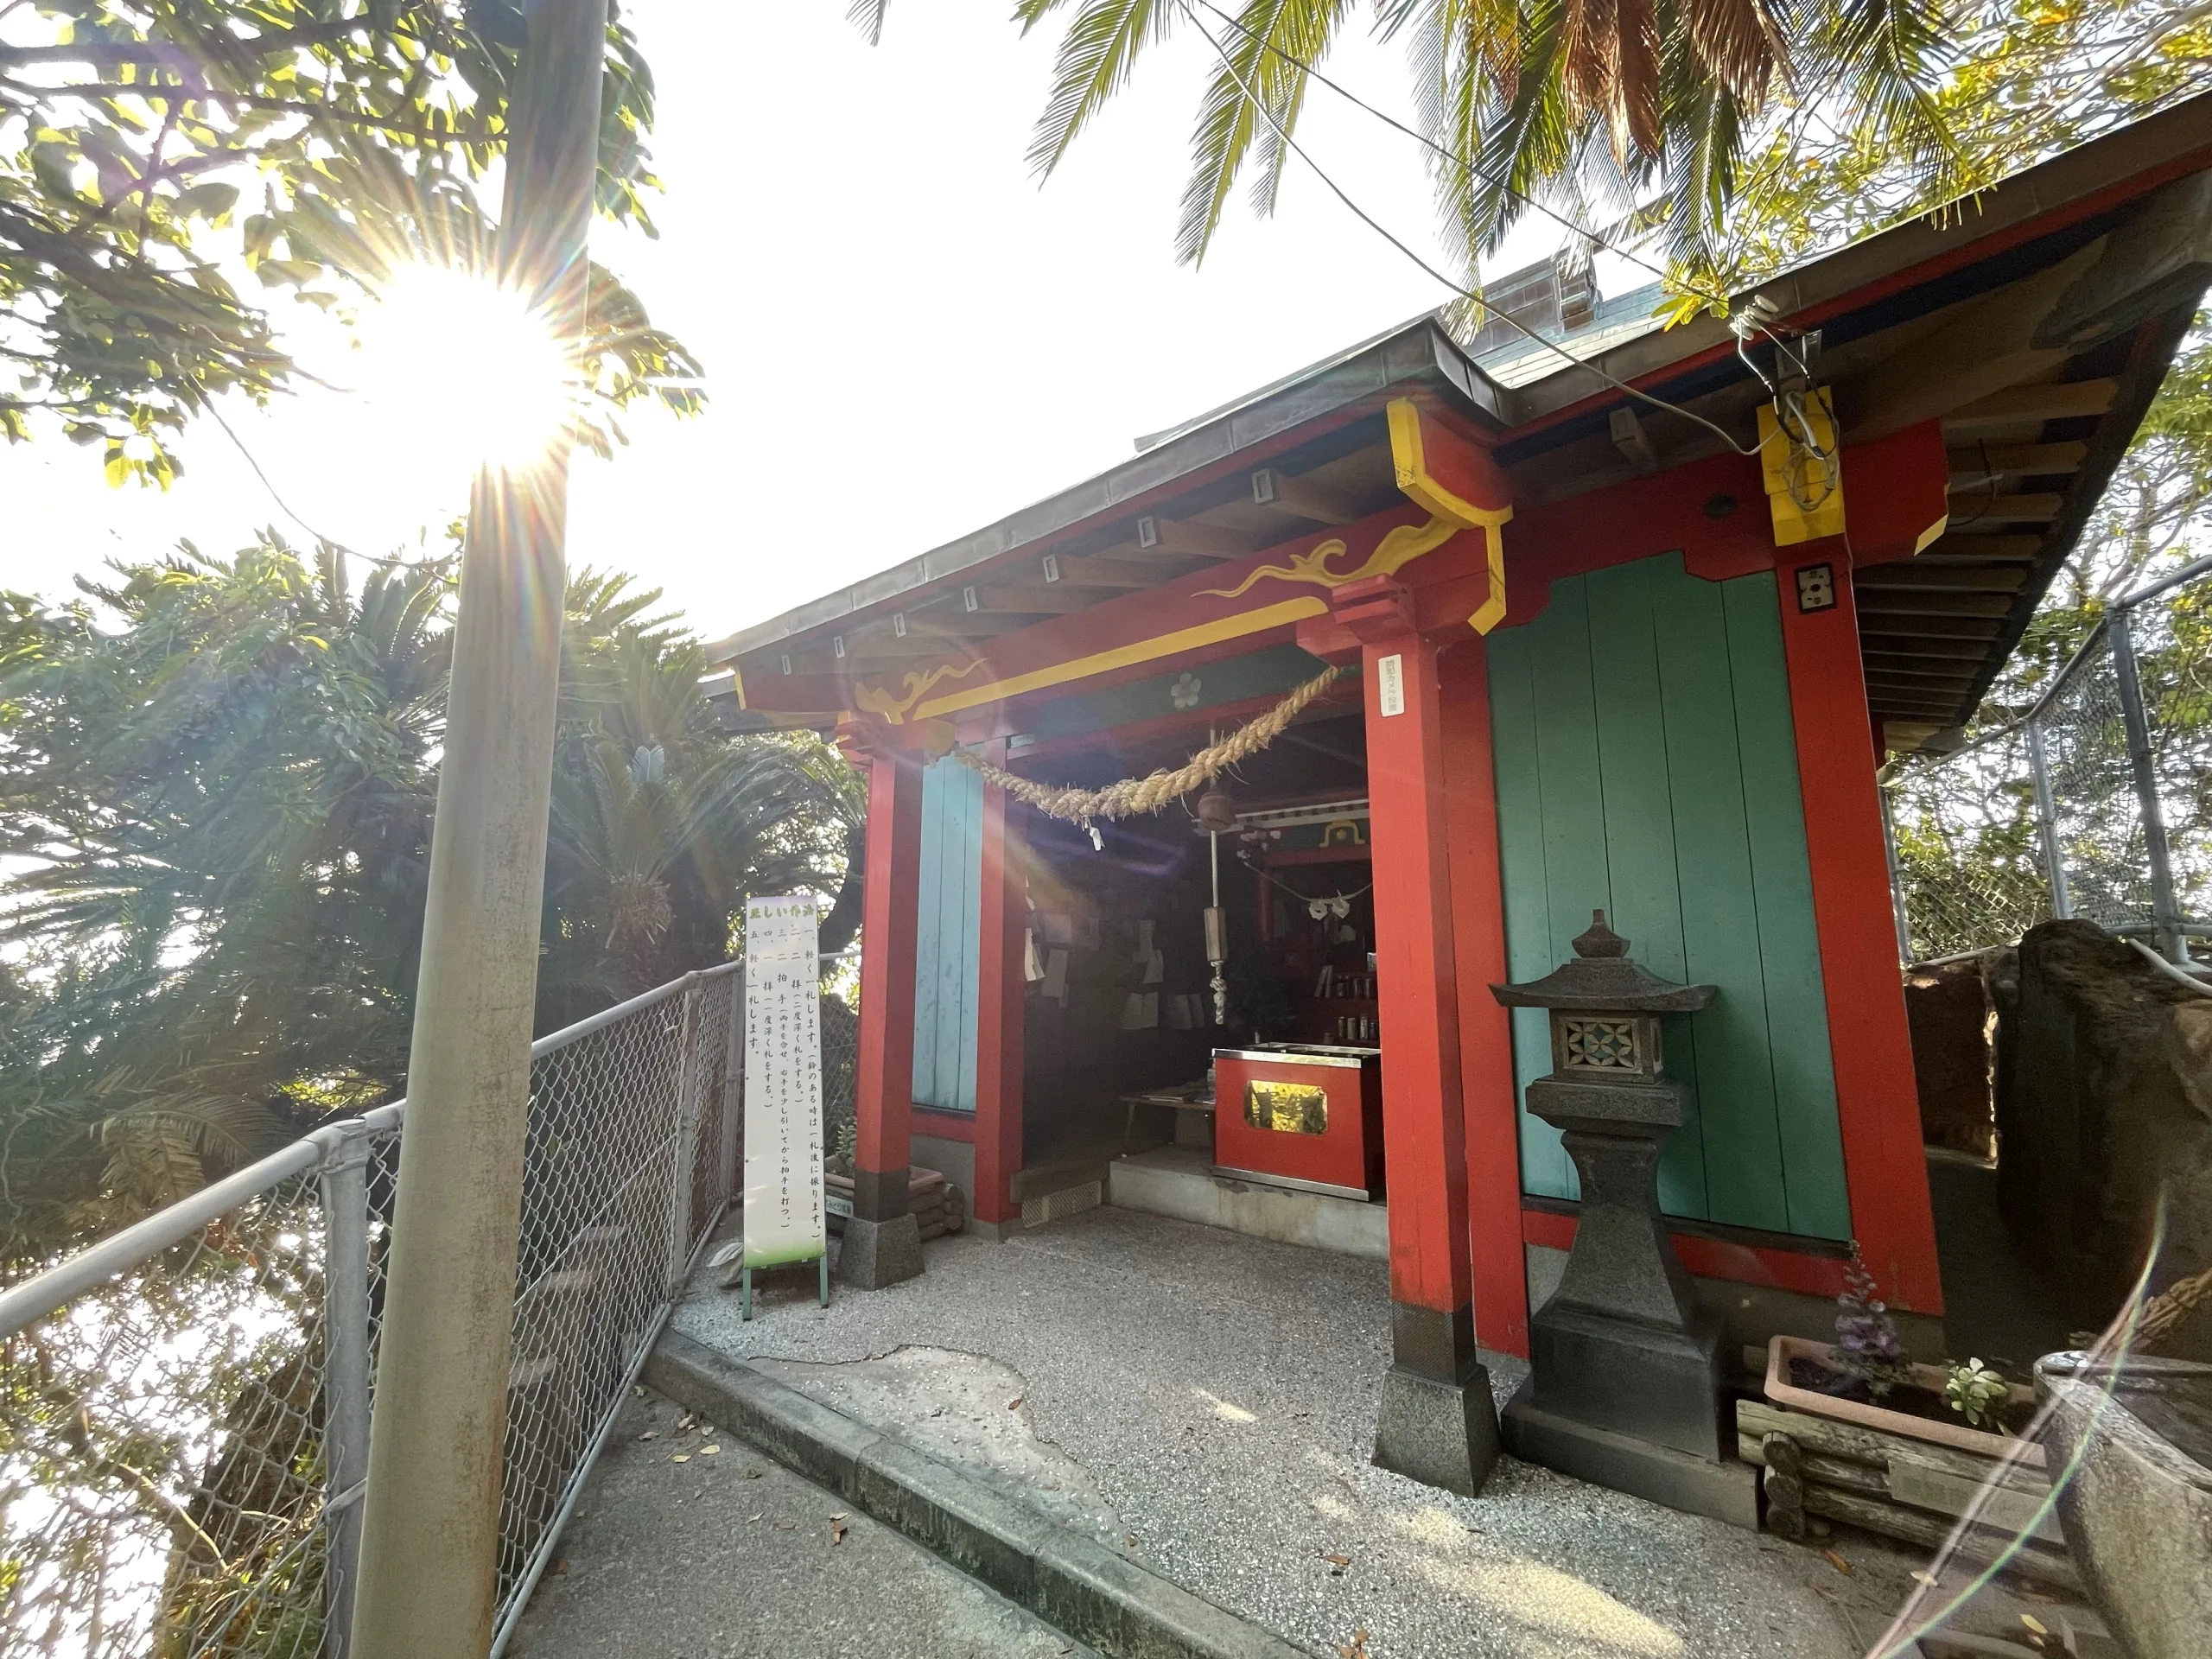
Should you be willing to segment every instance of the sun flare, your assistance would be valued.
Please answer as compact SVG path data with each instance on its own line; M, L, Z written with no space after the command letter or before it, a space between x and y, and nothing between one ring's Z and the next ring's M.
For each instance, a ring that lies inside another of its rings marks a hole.
M575 414L577 378L545 318L514 293L481 276L448 268L416 264L403 270L362 314L360 391L381 409L392 458L415 471L473 470L483 463L514 468L544 456Z

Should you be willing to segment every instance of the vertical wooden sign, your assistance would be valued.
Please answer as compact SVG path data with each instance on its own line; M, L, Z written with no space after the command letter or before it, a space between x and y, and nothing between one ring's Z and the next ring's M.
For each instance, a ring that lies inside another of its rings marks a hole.
M748 898L746 908L745 1152L743 1188L744 1260L747 1269L805 1261L826 1255L817 899L803 896Z

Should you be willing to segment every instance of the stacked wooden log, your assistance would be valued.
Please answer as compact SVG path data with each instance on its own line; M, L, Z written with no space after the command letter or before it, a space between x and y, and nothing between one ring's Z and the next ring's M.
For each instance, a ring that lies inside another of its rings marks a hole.
M963 1230L968 1216L966 1194L937 1170L916 1167L910 1170L908 1208L916 1217L921 1238L925 1241ZM842 1235L845 1216L851 1211L854 1192L853 1178L830 1170L825 1172L825 1189L829 1202L828 1230Z
M1933 1550L1945 1544L1961 1516L1974 1513L1958 1548L1966 1559L1983 1564L2004 1556L2005 1567L2024 1577L2077 1592L2083 1588L2049 1505L2050 1483L2044 1471L1745 1399L1736 1403L1739 1455L1763 1469L1767 1529L1788 1539L1802 1540L1814 1516L1839 1521Z

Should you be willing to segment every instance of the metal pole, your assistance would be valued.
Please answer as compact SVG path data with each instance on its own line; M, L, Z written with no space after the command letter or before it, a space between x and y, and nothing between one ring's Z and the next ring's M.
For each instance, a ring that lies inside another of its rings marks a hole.
M2155 762L2132 635L2132 613L2126 607L2114 607L2108 616L2108 632L2151 880L2152 918L2159 949L2171 960L2182 964L2189 962L2172 885L2167 837L2158 793Z
M482 1659L493 1642L506 1400L563 589L568 449L564 437L535 463L479 474L465 549L408 1080L409 1094L376 1392L352 1659ZM595 182L607 0L528 0L510 123L499 250L502 280L541 311L557 342L580 356L588 300L588 230Z
M719 1193L723 1203L735 1202L737 1196L743 1090L745 989L745 978L742 967L727 979L728 1004L723 1097L720 1104Z
M2039 837L2051 899L2054 918L2069 918L2073 913L2065 869L2061 852L2042 727L2032 720L2024 727Z
M1910 964L1912 959L1907 907L1904 888L1901 865L1897 849L1889 791L1877 784L1892 905L1893 921L1901 965Z
M326 1568L324 1575L325 1627L333 1659L347 1659L359 1573L363 1490L369 1469L371 1386L366 1130L357 1120L345 1125L320 1173L326 1241L324 1398Z
M669 1216L666 1291L671 1300L680 1292L688 1263L696 1153L699 1124L705 1107L700 1036L702 992L694 985L684 992L681 1021Z

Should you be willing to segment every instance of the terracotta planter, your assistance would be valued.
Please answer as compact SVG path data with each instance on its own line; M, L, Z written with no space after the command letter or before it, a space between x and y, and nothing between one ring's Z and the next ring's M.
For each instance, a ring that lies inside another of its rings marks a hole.
M1974 1428L1964 1421L1942 1422L1792 1385L1789 1380L1791 1361L1802 1358L1840 1373L1832 1345L1781 1334L1771 1338L1764 1392L1768 1400L1796 1410L1884 1433L1996 1459L2010 1457L2027 1468L2044 1468L2044 1450L2037 1443ZM1936 1366L1912 1364L1908 1369L1913 1382L1941 1397L1947 1383L1947 1372ZM2017 1403L2034 1405L2033 1389L2014 1385L2012 1396Z

